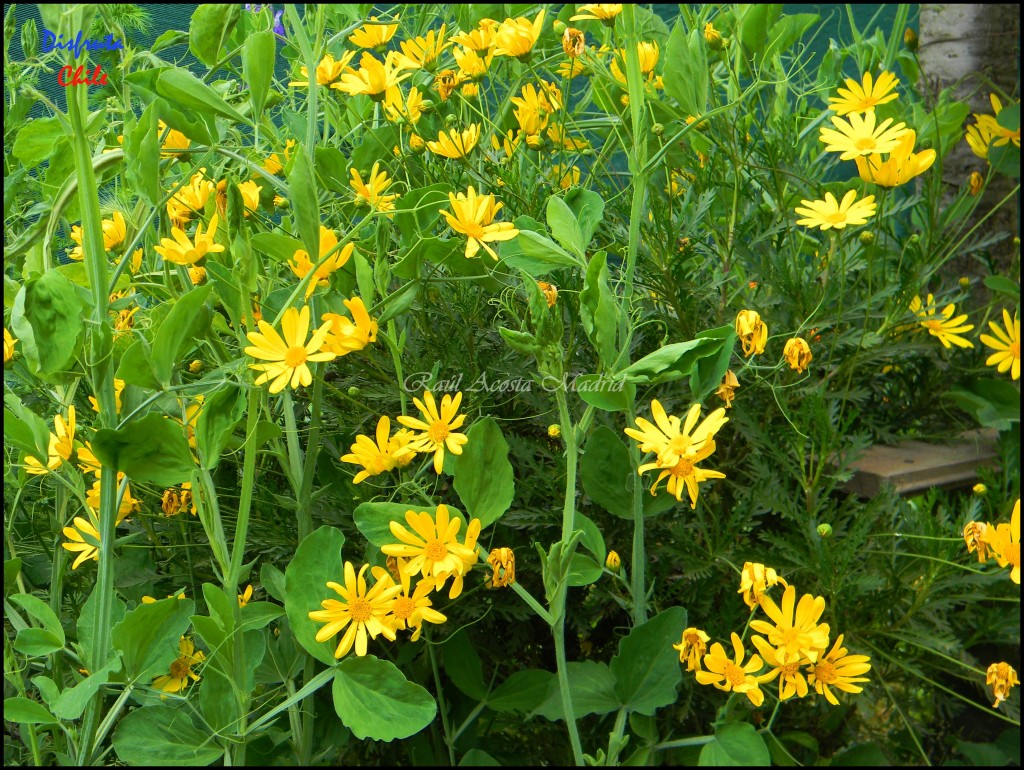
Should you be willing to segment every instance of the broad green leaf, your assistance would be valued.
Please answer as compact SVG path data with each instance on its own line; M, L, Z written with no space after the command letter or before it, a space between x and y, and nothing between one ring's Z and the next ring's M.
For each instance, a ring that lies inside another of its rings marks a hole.
M671 607L646 622L633 628L628 636L620 641L618 654L611 659L610 669L615 678L615 692L623 708L652 716L657 709L675 702L677 696L676 689L682 678L677 654L672 645L676 643L686 626L687 616L686 610L680 607Z
M607 258L606 252L602 251L592 257L587 268L583 289L580 294L580 317L584 330L598 354L599 359L604 367L609 368L613 366L617 356L617 335L619 316L619 308L616 299L609 286L609 273L606 262Z
M161 705L153 705L140 708L128 714L119 721L111 740L115 751L120 759L130 765L157 766L179 765L192 766L203 766L211 764L221 758L223 750L212 738L208 732L197 729L192 722L187 709Z
M32 657L43 657L51 654L65 647L62 639L50 631L40 628L28 627L18 631L13 644L14 649L23 654Z
M603 573L603 567L593 559L581 553L573 553L567 575L568 586L579 587L590 585L597 581Z
M771 764L769 750L753 725L743 722L730 722L716 727L715 732L715 740L705 745L700 752L699 766L723 766L742 767L767 766Z
M779 18L784 7L780 4L752 4L739 7L737 34L738 42L745 48L748 55L751 59L759 58L764 51L768 38L768 32Z
M110 680L110 674L121 670L121 656L115 656L107 665L96 671L72 687L63 690L53 705L54 714L64 720L74 720L81 717L90 701L99 689Z
M196 58L209 67L213 67L219 61L224 44L240 17L241 7L237 4L202 4L197 7L192 16L189 29L189 48Z
M459 762L459 766L501 766L497 760L485 751L476 748L472 748L465 753Z
M535 336L528 332L513 330L503 327L499 327L498 330L500 335L510 347L517 352L527 355L534 355L539 348L539 344Z
M619 372L616 376L624 378L626 382L641 384L653 384L673 381L689 376L698 360L703 357L717 355L723 344L722 340L699 338L693 340L665 345Z
M235 427L245 414L246 406L245 394L238 386L228 383L206 399L196 423L195 432L196 442L204 468L211 469L215 467L234 432Z
M194 346L196 338L202 335L209 326L212 315L210 309L204 305L213 286L208 284L194 288L176 300L155 335L151 353L154 371L158 379L166 386L170 384L171 377L182 356Z
M46 602L30 594L19 593L10 597L11 601L22 607L29 616L41 624L43 628L51 633L59 639L62 647L65 642L65 633L58 617Z
M545 701L551 688L556 680L555 675L551 672L539 669L527 669L513 674L491 693L487 700L487 706L495 711L529 714L541 703Z
M816 13L797 13L795 14L786 14L774 24L768 35L768 45L765 51L764 58L766 62L776 55L785 53L803 36L806 31L820 20L820 16Z
M311 259L315 261L319 259L320 221L317 191L313 170L310 164L306 149L302 144L298 144L293 151L295 155L288 178L289 196L295 216L300 238Z
M151 347L146 338L138 338L125 349L121 356L115 377L124 380L126 384L134 385L151 390L158 390L162 387L153 370Z
M216 666L209 665L204 668L199 686L199 703L204 719L216 733L230 733L236 730L240 716L239 706L232 683L232 679Z
M218 95L212 88L185 69L175 67L162 72L156 80L156 92L177 107L226 118L236 123L249 123L246 119Z
M606 426L597 426L588 439L580 465L580 475L584 491L593 501L615 516L632 520L632 470L628 451L623 441L616 433Z
M708 64L704 41L699 30L694 29L687 35L682 23L677 22L667 42L665 52L666 72L672 72L673 76L665 79L665 92L678 102L683 113L687 116L696 117L706 112L708 84Z
M78 645L80 652L80 659L86 669L96 671L110 663L110 658L103 661L98 661L94 659L95 646L94 641L95 619L101 598L98 584L91 592L82 607L77 621L78 639ZM112 627L122 620L127 612L127 606L116 594L112 589L108 589L110 605L110 623Z
M183 105L171 99L158 98L154 100L157 105L158 115L173 129L182 133L192 141L205 145L212 144L216 135L214 131L204 118L204 116L188 110L182 110Z
M344 724L359 739L370 739L388 742L413 735L428 726L434 718L437 710L434 700L424 688L407 680L400 670L390 662L369 655L362 657L348 657L336 667L332 691L335 709Z
M339 641L336 637L323 642L316 642L315 636L324 625L309 619L309 612L320 610L322 600L330 598L338 599L337 594L325 585L329 581L344 583L344 568L341 550L346 538L340 530L327 526L322 526L303 540L299 545L285 572L286 590L285 606L291 628L296 639L305 650L325 664L332 665L336 663L333 653Z
M483 681L482 662L464 628L460 630L444 641L441 647L445 671L458 689L465 694L479 701L485 700L487 693L487 688Z
M352 189L349 184L348 159L340 150L334 147L315 147L314 152L314 168L323 186L332 191L344 195L351 195ZM405 193L395 203L397 209L409 193Z
M58 139L64 136L64 130L58 117L30 119L19 131L10 152L27 168L36 166L48 157Z
M575 720L591 714L604 714L618 709L620 704L614 690L615 680L606 664L596 661L568 662L566 669ZM551 721L562 720L564 716L559 681L556 677L551 683L551 688L547 698L533 713L542 716Z
M306 249L302 241L280 233L256 233L251 238L251 244L253 248L280 263L287 263L293 259L296 251Z
M46 375L65 371L71 366L83 327L83 306L74 284L59 273L51 270L38 277L28 278L18 293L12 312L11 320L14 336L19 339L19 346L32 372Z
M520 229L518 237L505 243L502 252L502 261L509 267L521 269L534 278L539 278L556 269L564 267L580 267L580 263L551 240L535 232Z
M861 743L853 746L833 756L829 762L830 766L847 766L868 767L875 766L879 767L892 765L877 743ZM1005 761L1009 758L1004 755L1000 757L991 757L985 759L995 759L995 761L974 761L973 765L978 767L990 764L997 766L1003 766L1014 763ZM970 752L964 750L965 741L956 741L961 752L969 756ZM988 749L995 749L995 744L982 744ZM1017 742L1019 747L1019 732L1017 732Z
M437 508L433 506L420 506L403 503L392 503L377 502L359 504L353 514L353 521L360 532L374 547L401 542L391 533L390 524L394 520L409 529L405 514L409 511L420 512L425 511L434 516ZM463 537L468 525L462 512L450 505L446 505L450 518L458 518L462 523L459 529L459 536Z
M4 412L4 437L7 442L40 461L44 466L47 462L50 431L48 424L33 411L25 407L17 396L12 391L4 394L5 407Z
M236 601L219 587L211 583L204 583L202 587L203 594L210 616L224 632L229 634L235 629L235 619L234 612Z
M179 30L166 30L154 41L150 47L150 53L156 54L160 51L173 46L180 45L187 45L189 41L189 33Z
M585 258L585 249L586 245L583 241L583 235L575 215L559 195L552 195L548 200L546 208L546 218L547 224L554 237L563 248L581 258Z
M984 278L984 285L991 290L997 292L1005 294L1012 298L1019 303L1020 293L1020 284L1008 278L998 275L992 275Z
M413 189L401 196L395 203L394 223L401 236L403 244L410 247L427 234L431 233L441 216L440 209L450 210L449 192L452 188L448 184L436 184L426 187Z
M576 511L574 518L574 528L584 531L580 543L592 553L594 558L599 564L603 565L607 555L607 550L603 535L598 527L591 519Z
M631 383L627 383L622 380L594 374L577 376L573 381L574 390L584 402L595 407L609 412L626 411L635 400L636 387Z
M189 616L194 613L195 605L191 599L168 598L149 604L142 604L130 611L111 629L111 642L115 650L121 651L126 675L130 678L145 679L166 673L170 664L179 655L179 640L189 626Z
M4 593L6 594L13 590L16 585L16 580L21 571L22 561L20 558L13 558L4 561Z
M18 697L4 699L4 720L10 722L18 724L55 724L60 721L43 705L27 698Z
M283 604L286 596L285 587L285 577L284 572L269 562L265 562L261 565L260 572L260 584L267 592L272 597Z
M160 187L159 170L159 158L160 148L156 105L151 103L143 112L137 124L130 131L126 130L124 141L126 179L150 205L157 206L164 195Z
M585 254L595 232L603 217L604 207L604 201L598 193L581 187L576 187L567 192L562 199L575 216L578 225L580 236L580 243Z
M508 445L497 423L493 418L488 417L475 421L467 432L468 441L462 448L462 454L450 457L451 471L454 477L454 486L464 504L468 517L480 519L482 527L486 527L501 517L511 505L514 495L514 474L512 466L508 459Z
M722 340L722 346L717 355L710 355L699 358L691 371L690 380L691 397L694 401L701 402L719 386L729 366L737 337L733 324L728 324L720 327L699 332L698 339L713 339Z
M153 483L164 488L190 480L194 465L189 447L179 423L155 413L151 413L140 419L133 420L121 429L99 429L92 440L93 451L103 464L124 472L134 481Z
M256 122L260 120L273 77L276 58L276 38L272 31L267 30L250 34L244 43L242 56L243 74L246 82L249 86L250 98L253 108L253 117ZM237 5L227 7L237 8Z

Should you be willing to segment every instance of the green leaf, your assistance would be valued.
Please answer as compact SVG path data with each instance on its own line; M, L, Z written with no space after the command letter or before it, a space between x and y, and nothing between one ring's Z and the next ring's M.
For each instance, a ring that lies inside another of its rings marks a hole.
M721 327L706 330L701 332L697 335L698 339L722 340L722 347L716 355L709 355L699 358L691 372L690 379L690 385L691 397L694 401L701 402L719 386L729 366L737 337L733 324L728 324Z
M783 8L782 4L753 4L741 6L736 30L738 41L745 49L751 59L759 58L763 52L767 42L769 29L773 26L780 16Z
M115 751L122 761L132 765L164 766L171 765L203 766L211 764L221 758L223 750L211 737L208 731L200 731L193 724L186 709L160 705L153 705L140 708L130 713L119 721L111 740Z
M199 688L199 701L204 719L215 733L230 733L236 731L240 713L239 706L231 678L217 667L210 665L204 668Z
M5 407L3 428L5 440L25 453L37 459L45 466L48 461L48 451L50 430L46 421L24 406L18 397L12 391L4 394Z
M176 107L193 110L198 112L227 118L233 122L246 123L250 122L226 102L209 86L187 70L179 68L171 68L162 72L156 80L156 90L159 95L165 98Z
M693 29L688 36L681 22L677 22L667 42L665 50L665 60L666 72L672 72L673 76L664 80L665 92L678 102L683 113L687 116L697 117L706 111L708 87L708 67L707 56L703 40L699 30Z
M459 766L501 766L500 762L483 750L472 748L467 751L459 762Z
M861 743L853 746L833 756L829 762L830 766L853 766L864 767L875 766L879 767L892 765L879 746L875 743ZM1001 760L991 763L998 766L1005 766L1007 757L1003 756ZM958 747L964 754L964 741L958 741ZM975 766L984 766L990 763L986 762L974 762ZM985 744L985 746L994 748L994 744Z
M148 604L142 604L130 611L111 629L111 642L114 649L121 651L126 675L130 678L144 679L166 673L170 664L179 654L179 640L190 624L189 617L194 613L195 605L191 599L168 598Z
M546 208L546 218L547 224L553 235L563 248L583 259L585 255L586 244L582 242L583 236L575 215L559 195L552 195L548 200Z
M581 375L574 378L573 383L573 389L585 403L608 412L626 411L635 400L636 386L630 383L596 374L594 375Z
M55 724L60 721L48 711L46 707L36 701L21 697L12 697L4 700L4 721L20 724Z
M65 371L72 364L83 327L82 320L83 306L74 284L58 272L50 270L37 277L28 278L17 294L11 317L14 336L19 339L20 348L33 373L46 375Z
M244 79L248 83L250 96L253 107L253 117L256 122L260 120L273 77L276 58L276 40L273 32L269 30L250 34L244 43L242 57ZM237 8L237 5L227 7Z
M441 647L445 671L458 689L469 697L482 702L487 696L487 688L483 681L482 662L465 629L461 629L444 641Z
M153 101L157 104L158 115L173 129L179 131L192 141L206 145L213 144L215 132L202 116L190 110L179 110L182 105L162 98L158 98ZM129 75L126 79L133 77Z
M673 381L689 376L698 360L703 357L717 355L723 344L722 340L699 338L690 341L670 344L662 347L619 372L616 376L624 378L626 382L641 384L653 384Z
M574 528L583 532L580 542L583 546L593 554L595 559L599 564L603 565L607 555L606 545L601 531L591 519L576 511L574 518Z
M207 398L196 422L195 434L199 455L202 459L204 468L212 469L218 464L221 454L227 446L234 432L235 427L245 414L246 400L244 393L238 386L229 383Z
M617 517L632 520L632 492L633 474L628 450L620 437L608 427L602 425L595 428L588 440L580 464L581 481L585 493L596 503Z
M619 307L615 296L609 286L609 273L606 262L607 257L606 252L602 251L592 257L587 268L583 289L580 294L580 318L585 331L598 354L600 362L607 368L612 368L617 357L617 335L619 316Z
M1007 143L1006 145L990 147L988 159L993 171L997 172L1016 179L1020 177L1020 149L1012 143Z
M58 117L30 119L18 132L11 151L24 167L29 168L36 166L49 156L57 140L65 135L64 130Z
M315 261L319 259L320 222L316 183L306 150L301 143L294 148L295 157L288 175L289 195L300 237L310 258Z
M209 67L213 67L219 61L224 44L240 17L241 7L237 4L202 4L197 7L192 16L189 29L189 48L196 58ZM271 55L271 68L273 58Z
M1020 299L1020 288L1019 284L1003 276L997 275L991 275L984 278L984 285L991 290L996 292L1005 294L1012 298L1018 303Z
M343 582L343 558L341 552L346 537L340 530L327 526L322 526L303 540L285 571L286 591L285 607L293 634L302 647L321 662L331 666L336 663L333 653L338 642L337 637L323 642L316 642L315 636L324 625L309 619L309 612L320 610L322 599L337 598L336 592L326 586L327 581Z
M556 269L563 267L579 267L580 263L551 240L535 232L520 229L518 236L504 244L510 247L502 250L502 261L509 267L521 269L534 278L539 278Z
M179 30L167 30L159 35L150 47L150 53L156 54L160 51L173 46L180 45L187 45L189 41L189 33Z
M82 607L76 624L78 635L78 645L80 653L80 659L85 668L91 671L97 671L105 665L110 663L111 657L99 662L94 658L95 648L94 632L95 628L95 620L101 601L100 590L98 584L91 592ZM115 625L125 617L127 610L126 604L116 595L112 588L107 588L110 610L110 626ZM108 656L112 654L108 649Z
M943 396L954 401L966 411L973 414L982 426L995 428L1000 431L1010 430L1013 424L1020 422L1020 393L1009 381L987 379L971 382L966 388L953 388Z
M414 189L402 195L395 203L394 223L401 236L403 244L410 247L426 234L431 233L440 218L440 210L449 208L449 200L450 184L436 184L430 186ZM459 239L464 250L464 240Z
M286 593L285 588L285 574L278 568L269 562L265 562L261 565L260 574L260 584L267 592L272 597L283 604L285 600Z
M662 612L647 622L633 628L628 636L620 641L618 654L611 659L610 669L615 678L615 691L621 705L626 709L650 716L659 708L674 703L677 697L676 689L682 678L677 654L672 645L677 642L682 631L686 626L687 616L686 610L680 607L673 607Z
M159 380L167 387L170 383L172 375L183 355L195 345L195 340L208 329L213 313L205 304L212 287L208 284L193 289L176 300L155 334L151 353L154 372Z
M19 593L11 596L10 600L22 607L31 618L35 620L46 630L59 639L61 647L66 642L65 633L58 617L46 602L30 594Z
M510 347L517 352L527 355L534 355L539 348L539 345L534 335L528 332L512 330L504 327L499 327L498 330L500 335Z
M348 657L337 666L332 688L335 709L342 721L357 738L389 742L397 738L407 738L428 726L434 718L437 710L434 700L424 688L407 680L400 670L391 663L369 655L362 657Z
M16 588L16 580L21 571L22 561L20 558L13 558L4 561L4 594L8 593Z
M184 436L181 425L156 413L151 413L140 419L135 419L120 429L99 429L92 440L92 448L97 458L104 464L124 472L134 481L153 483L164 488L190 480L194 465L188 443Z
M589 245L598 226L603 219L604 201L598 193L581 187L576 187L567 192L564 196L563 200L576 218L580 234L580 240L584 253Z
M126 179L149 205L157 206L164 195L160 187L159 170L159 159L160 147L156 105L151 103L143 112L137 124L130 131L126 129L124 141Z
M769 42L764 55L764 60L768 61L774 56L786 53L804 34L811 27L820 21L820 16L816 13L798 13L785 15L775 23L768 35Z
M476 421L467 432L468 441L463 448L463 454L450 457L454 479L454 486L466 508L467 515L481 520L481 526L486 527L501 517L511 505L514 495L514 472L508 457L509 448L500 428L493 418L488 417Z
M256 233L251 238L251 244L253 248L280 263L286 263L293 259L296 251L305 249L303 242L295 238L279 233Z
M348 159L340 150L334 147L315 147L314 152L314 167L321 183L329 190L344 195L351 195L353 189L349 186ZM404 199L410 192L402 196L395 202L396 208L400 207Z
M769 751L763 740L754 727L748 723L731 722L715 727L715 740L705 745L701 750L698 766L727 766L740 767L767 766L771 764Z
M538 669L528 669L514 673L487 698L487 706L495 711L502 712L530 713L536 708L538 703L543 703L547 698L551 687L557 687L555 675L549 671Z
M377 502L373 503L362 503L354 510L353 519L356 527L371 544L376 547L401 542L391 533L390 522L396 521L408 528L406 513L411 510L417 512L425 510L434 516L436 512L433 506L419 506L402 503L392 503ZM459 519L462 523L459 532L464 534L468 525L462 512L450 505L446 505L450 517Z
M597 581L603 575L603 566L590 557L580 553L576 553L572 555L567 574L568 586L579 587L590 585Z
M90 675L74 686L63 690L53 705L54 714L64 720L74 720L81 717L89 703L102 686L110 680L110 674L120 671L121 665L121 656L115 656L108 664Z
M126 384L134 385L151 390L160 390L162 387L153 370L151 347L148 341L144 338L139 338L129 345L121 355L115 377L124 380Z
M45 629L30 627L19 630L13 644L15 650L30 657L43 657L51 654L64 647L64 643L60 637Z
M574 716L577 720L590 714L604 714L618 709L620 704L614 690L615 682L608 665L595 661L569 662L566 667ZM564 719L559 682L556 677L551 684L551 690L547 698L532 714L542 716L551 721Z

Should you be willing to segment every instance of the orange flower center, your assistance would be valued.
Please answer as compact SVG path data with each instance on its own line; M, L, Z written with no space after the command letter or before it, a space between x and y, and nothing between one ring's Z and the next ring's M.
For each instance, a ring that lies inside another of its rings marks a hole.
M368 600L361 598L355 598L349 605L350 614L353 620L357 622L364 622L370 619L372 615L372 606Z
M794 628L789 628L780 635L781 640L780 645L784 645L788 647L795 644L799 641L800 634L798 630Z
M831 684L837 681L837 677L834 665L829 661L825 660L821 660L814 668L815 677L824 684Z
M289 348L286 352L284 358L284 363L291 368L296 368L306 363L308 355L304 346L295 346Z
M415 608L415 603L411 598L404 596L399 596L395 601L392 611L393 615L398 619L403 620L407 620L411 615Z
M930 331L935 332L941 332L943 329L941 321L937 320L930 320L923 323Z
M432 441L438 444L444 442L450 434L449 425L445 422L440 420L431 424L428 434Z
M726 662L723 673L726 679L733 687L738 686L743 684L745 679L745 674L742 668L730 662Z
M684 640L687 646L697 648L701 645L702 641L697 633L692 632L690 633L684 634Z
M846 213L842 211L835 211L824 216L825 220L833 224L837 224L844 223L847 218Z
M784 678L795 678L799 673L799 665L796 661L792 663L786 664L779 667L780 675Z
M681 458L676 465L671 468L670 473L674 476L680 478L684 478L693 474L693 465L691 461L685 458Z
M854 144L857 149L863 152L876 150L877 142L873 136L869 136L867 137L862 137L857 139Z
M1007 349L1011 356L1016 359L1020 358L1020 339L1014 339L1009 345Z
M448 550L445 543L438 539L435 539L428 542L425 548L424 552L427 558L432 561L441 561L447 556Z
M186 661L179 657L170 664L170 675L176 679L187 679L191 673L190 667Z
M1010 565L1015 568L1020 568L1020 544L1019 543L1011 543L1006 546L1004 550L1004 555Z

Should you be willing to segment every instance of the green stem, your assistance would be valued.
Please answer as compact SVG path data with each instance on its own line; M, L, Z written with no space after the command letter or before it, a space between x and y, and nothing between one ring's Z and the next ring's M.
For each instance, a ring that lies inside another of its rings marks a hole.
M311 421L302 471L301 487L299 491L298 502L298 538L300 542L313 531L312 512L309 503L309 499L312 489L319 444L319 436L322 422L323 366L315 365L313 389L311 407Z
M449 720L434 648L436 645L427 643L427 647L431 665L438 701L438 706L441 716L450 766L456 765L453 745L454 741Z
M229 596L237 593L237 587L243 561L250 515L255 472L256 448L256 430L259 414L259 402L261 390L254 387L249 390L247 413L245 453L237 519L232 547L230 564L224 587Z

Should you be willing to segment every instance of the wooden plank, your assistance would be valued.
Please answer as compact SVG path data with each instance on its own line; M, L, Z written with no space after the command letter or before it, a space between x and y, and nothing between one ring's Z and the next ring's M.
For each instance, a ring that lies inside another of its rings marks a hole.
M978 468L997 465L997 431L990 429L964 432L953 441L941 444L930 444L915 440L905 440L894 446L877 445L870 447L862 458L852 465L856 470L854 477L844 485L845 489L862 497L871 498L877 496L884 485L892 484L899 495L908 495L936 486L944 487L966 485L976 481Z

